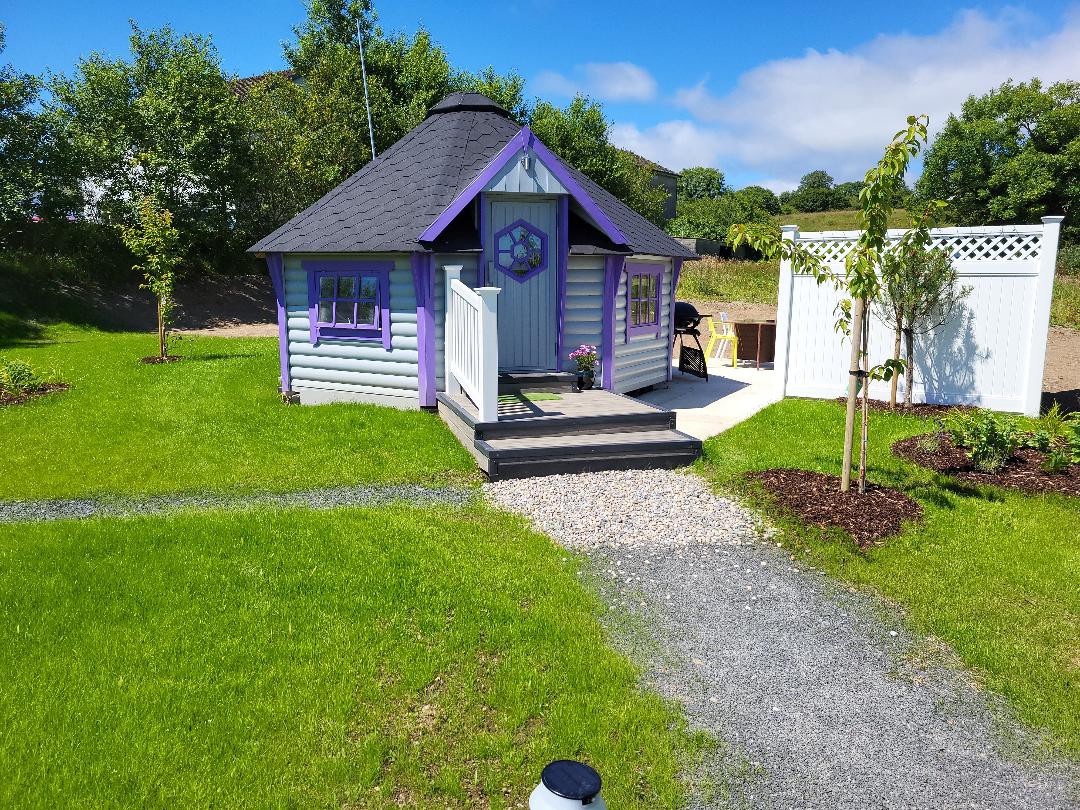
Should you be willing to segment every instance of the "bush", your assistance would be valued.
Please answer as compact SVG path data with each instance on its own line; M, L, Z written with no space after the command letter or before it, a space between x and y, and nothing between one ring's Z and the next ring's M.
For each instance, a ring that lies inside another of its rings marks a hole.
M0 358L0 399L12 399L25 396L38 390L46 384L44 379L39 376L29 364L19 360Z
M666 227L669 234L678 237L712 239L723 242L727 242L727 234L732 225L742 223L772 223L772 215L764 208L757 205L753 195L728 192L715 199L706 198L687 200L679 200L676 217L669 221Z
M1016 419L984 410L953 411L945 419L944 428L955 445L964 449L968 457L980 471L991 473L1001 470L1023 441L1024 435Z
M1056 270L1059 275L1080 277L1080 244L1076 243L1066 243L1059 246Z

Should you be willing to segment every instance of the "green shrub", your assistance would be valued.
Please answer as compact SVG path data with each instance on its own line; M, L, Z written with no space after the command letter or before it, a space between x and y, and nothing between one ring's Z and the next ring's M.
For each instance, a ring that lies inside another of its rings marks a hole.
M1071 465L1071 461L1070 454L1065 450L1060 448L1056 448L1049 453L1042 466L1043 471L1049 474L1062 474L1066 473Z
M1080 244L1066 243L1059 246L1057 258L1057 273L1060 275L1080 277Z
M38 389L44 384L44 380L38 376L30 365L20 360L0 358L0 396L11 397L23 396Z
M1016 419L984 410L953 411L945 419L944 428L955 445L964 449L967 455L979 470L990 473L1000 471L1023 441L1025 435L1019 427Z

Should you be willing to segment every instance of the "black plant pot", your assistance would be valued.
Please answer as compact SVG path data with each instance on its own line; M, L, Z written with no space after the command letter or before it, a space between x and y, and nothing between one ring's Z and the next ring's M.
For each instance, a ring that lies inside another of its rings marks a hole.
M590 390L594 387L595 381L595 372L590 370L581 372L578 377L578 388L581 390Z

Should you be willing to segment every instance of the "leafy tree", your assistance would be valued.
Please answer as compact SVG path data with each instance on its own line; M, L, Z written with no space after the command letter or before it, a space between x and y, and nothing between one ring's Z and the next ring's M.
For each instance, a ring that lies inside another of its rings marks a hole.
M951 116L926 153L923 173L915 188L921 198L938 198L948 200L952 217L961 225L1034 222L1044 215L1070 214L1080 209L1080 81L1063 81L1046 87L1037 79L1024 83L1006 82L982 97L970 96L964 103L959 116ZM1073 223L1066 231L1070 239L1080 238L1080 227Z
M896 133L878 164L866 172L858 213L859 239L845 257L843 274L836 274L796 240L781 239L771 227L749 224L736 224L728 235L734 247L747 242L764 255L789 261L794 272L813 274L819 283L831 283L850 296L841 303L837 329L852 340L842 465L841 491L849 491L853 464L854 428L858 395L862 392L862 425L858 473L859 492L865 492L868 434L868 414L867 387L871 379L889 379L903 367L892 357L879 366L869 367L867 312L869 303L877 298L883 285L890 283L891 265L883 264L889 216L911 160L918 156L927 138L928 117L909 116L906 128ZM902 236L894 248L902 256L925 247L935 215L945 204L935 200L913 216L911 229Z
M667 223L666 228L672 236L709 239L726 242L730 228L737 223L770 223L772 216L768 209L758 205L752 195L745 195L740 192L729 192L716 199L707 198L678 200L676 217Z
M461 71L452 78L453 89L468 92L481 93L494 101L508 111L513 119L522 124L529 122L533 112L533 106L525 97L525 79L513 71L507 74L498 74L491 65L475 73Z
M133 222L140 199L152 197L171 213L179 236L180 252L191 262L206 268L217 268L224 257L236 255L237 247L232 207L248 186L247 135L235 98L221 70L216 50L207 38L193 35L177 36L169 27L145 33L133 23L130 40L133 59L111 61L96 53L81 61L74 77L53 80L47 114L72 159L79 183L77 205L107 225Z
M864 183L860 181L848 181L848 182L837 184L833 190L833 195L834 201L844 208L858 208L859 204L858 197L864 186Z
M708 199L715 199L721 197L727 190L723 173L712 167L697 166L683 170L678 181L678 198L687 200Z
M651 187L651 172L634 157L618 149L609 140L609 125L599 104L579 94L566 108L560 108L548 102L538 101L530 120L530 126L543 143L563 160L576 167L608 191L647 218L658 224L663 221L663 204L666 194L663 189Z
M42 185L39 161L43 131L40 118L32 112L32 106L39 96L40 82L35 76L18 73L10 64L0 65L0 224L20 224L26 221L33 211L35 195L40 192ZM0 22L0 54L5 48L5 28Z
M972 287L958 287L958 277L948 253L939 249L928 249L922 245L915 245L905 253L885 253L881 260L884 282L874 306L879 319L894 330L894 359L901 360L901 338L903 338L903 364L905 376L904 407L911 407L915 334L930 334L950 322L958 312L963 299L970 294ZM896 406L898 375L893 375L890 386L890 407Z
M806 174L801 178L800 183L796 191L801 192L811 190L832 190L834 183L834 179L826 170L812 170Z
M772 215L781 214L781 207L777 194L762 186L752 185L744 188L735 193L747 206L756 209L760 209Z
M142 260L142 265L136 265L132 268L143 273L144 283L140 286L153 294L157 303L157 326L159 341L159 359L163 361L168 358L168 328L172 323L175 312L174 290L177 267L180 263L179 249L180 235L173 223L171 213L150 196L143 196L135 204L133 224L120 226L123 241L135 256Z

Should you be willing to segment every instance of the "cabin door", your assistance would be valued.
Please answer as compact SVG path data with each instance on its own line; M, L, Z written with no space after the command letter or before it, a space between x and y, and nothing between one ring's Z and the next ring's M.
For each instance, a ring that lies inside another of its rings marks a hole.
M553 198L508 198L489 196L485 240L486 285L502 288L498 298L499 367L501 371L552 370L557 368L557 317L558 275L556 259L559 241L556 230L558 225L557 204Z

